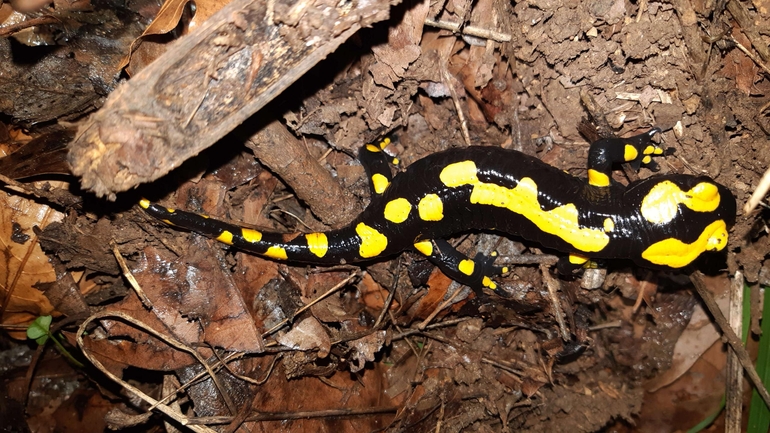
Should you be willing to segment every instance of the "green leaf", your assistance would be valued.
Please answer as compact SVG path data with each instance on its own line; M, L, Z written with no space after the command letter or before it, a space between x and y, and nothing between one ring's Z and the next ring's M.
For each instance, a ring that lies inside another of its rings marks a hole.
M762 332L759 342L759 347L756 364L757 371L765 386L770 385L770 295L766 286L764 289L764 299L761 328ZM752 398L749 407L749 419L747 427L747 432L767 432L770 427L770 411L765 403L761 398L755 389L752 393Z
M50 326L52 322L52 316L40 316L28 327L27 332L27 337L30 339L36 340L38 344L43 344L44 344L48 337L50 333ZM42 343L41 343L40 339L43 339Z

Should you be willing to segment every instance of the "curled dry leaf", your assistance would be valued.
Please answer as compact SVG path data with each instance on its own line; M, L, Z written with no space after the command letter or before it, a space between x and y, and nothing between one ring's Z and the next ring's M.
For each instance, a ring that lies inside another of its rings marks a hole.
M0 192L0 239L2 243L2 265L0 265L0 294L2 294L2 325L26 325L41 315L58 315L52 304L44 294L36 288L38 284L56 281L55 271L40 247L33 230L34 226L43 227L52 222L62 220L65 215L46 206L24 198ZM15 338L23 339L27 336L23 330L9 334Z
M141 41L147 36L167 34L177 28L191 0L166 0L161 7L154 19L139 38L135 40L129 53L121 62L121 68L128 65L127 72L131 75L163 53L167 44L154 41ZM183 33L191 31L229 2L229 0L206 0L202 1L195 1L194 16L185 27Z
M358 339L351 342L351 347L355 348L355 351L352 357L350 366L351 372L355 373L363 369L367 361L372 362L375 360L374 356L382 347L385 342L386 336L386 331L378 331Z
M289 332L277 338L278 343L291 348L305 351L318 348L318 356L323 359L329 354L331 343L329 336L324 328L317 319L311 317L303 320Z

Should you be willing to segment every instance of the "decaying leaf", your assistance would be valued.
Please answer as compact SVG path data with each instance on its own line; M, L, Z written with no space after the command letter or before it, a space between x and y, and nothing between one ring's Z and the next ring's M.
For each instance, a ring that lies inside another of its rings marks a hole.
M378 331L358 339L351 342L351 346L356 349L352 357L352 362L350 366L351 371L355 373L363 369L367 361L371 362L375 360L374 355L381 349L385 342L386 336L386 331Z
M276 339L279 343L285 346L300 350L307 350L318 349L318 356L323 359L328 355L331 347L331 342L329 336L324 328L317 319L311 317L303 320L290 331Z
M2 265L0 265L0 294L2 294L2 325L26 325L40 315L58 315L53 306L43 293L36 288L37 284L52 282L56 279L55 271L42 251L33 230L33 226L44 227L51 222L63 220L64 215L46 205L42 205L28 199L6 193L0 193L0 241L2 241ZM27 335L22 331L11 333L14 338L24 339Z
M682 376L714 343L720 339L720 334L712 320L700 304L696 304L692 317L687 327L677 341L674 350L671 368L656 377L645 385L646 391L653 392L670 384ZM729 299L727 293L722 293L716 300L723 313L727 315Z
M127 66L128 74L132 75L165 51L166 43L149 40L144 40L147 36L167 34L178 27L183 16L190 6L190 0L166 0L152 23L148 26L140 37L135 40L129 52L121 62L121 67ZM183 29L182 34L192 31L210 16L229 2L228 0L208 0L204 1L195 1L194 6L194 15Z

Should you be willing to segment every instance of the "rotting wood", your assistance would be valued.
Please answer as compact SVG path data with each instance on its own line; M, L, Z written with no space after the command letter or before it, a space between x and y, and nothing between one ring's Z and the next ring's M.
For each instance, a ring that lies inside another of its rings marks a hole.
M757 28L744 5L734 0L727 1L727 9L740 27L740 29L752 43L752 45L764 62L770 61L770 50L762 40L762 38Z
M252 115L334 50L360 28L388 18L390 6L400 0L377 0L369 2L339 2L328 0L303 1L281 0L274 2L235 0L203 23L197 31L174 42L163 55L113 92L102 108L83 124L70 148L69 161L74 174L80 176L83 188L114 200L116 193L159 178L211 145Z
M303 143L299 140L277 119L268 124L247 140L247 146L251 148L257 158L290 186L300 200L307 204L316 216L328 225L337 226L348 223L362 211L359 200L349 191L341 187L328 170L312 157Z

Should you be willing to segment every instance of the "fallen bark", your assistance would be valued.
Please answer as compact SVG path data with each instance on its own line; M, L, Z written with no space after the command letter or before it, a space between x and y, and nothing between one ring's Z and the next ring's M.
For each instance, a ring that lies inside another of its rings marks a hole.
M369 2L340 2L329 0L281 0L275 1L235 0L207 20L197 31L174 42L166 53L112 93L103 107L82 125L70 147L69 160L73 173L80 176L83 188L114 200L116 193L159 178L215 142L269 102L362 27L388 18L390 6L399 0L377 0Z

